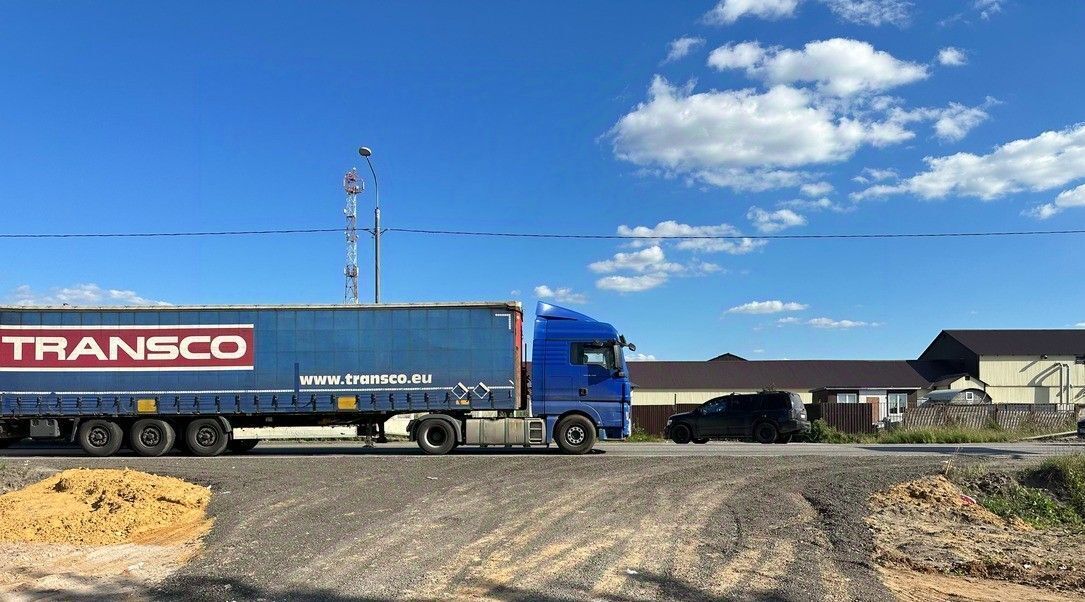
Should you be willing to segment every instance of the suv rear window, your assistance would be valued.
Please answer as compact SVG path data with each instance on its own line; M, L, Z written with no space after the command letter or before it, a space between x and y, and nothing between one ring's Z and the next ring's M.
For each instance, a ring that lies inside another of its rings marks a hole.
M776 410L788 408L792 407L792 401L789 393L780 393L774 392L772 393L761 393L751 396L755 400L753 404L754 409L767 410Z

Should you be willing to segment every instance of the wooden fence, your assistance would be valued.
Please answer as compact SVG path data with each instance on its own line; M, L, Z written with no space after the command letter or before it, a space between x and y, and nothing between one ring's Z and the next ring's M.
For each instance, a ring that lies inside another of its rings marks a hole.
M667 419L675 413L691 411L701 404L678 404L676 405L666 405L632 406L632 421L634 430L642 430L648 434L662 436Z
M851 434L869 434L876 433L878 428L874 421L874 406L867 403L818 403L806 405L809 420L823 420L830 426L839 431Z
M947 405L912 408L905 411L903 418L903 429L914 429L940 427L985 428L995 427L1010 430L1045 432L1063 432L1076 430L1077 411L1063 411L1040 406L1030 407L1021 404L1007 405L994 404L992 405L960 406Z

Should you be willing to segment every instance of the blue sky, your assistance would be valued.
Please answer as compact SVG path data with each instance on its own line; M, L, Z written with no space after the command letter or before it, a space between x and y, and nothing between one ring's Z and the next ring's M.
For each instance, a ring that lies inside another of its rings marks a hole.
M233 3L196 10L181 4L8 2L0 10L0 207L3 232L167 231L339 226L342 222L340 177L358 162L355 147L370 145L381 180L386 227L630 235L628 241L508 240L389 234L383 241L385 301L522 299L531 310L539 295L614 323L646 354L662 359L703 359L728 350L750 358L914 358L942 327L1074 327L1085 322L1085 284L1074 266L1083 237L704 243L651 239L660 233L836 233L1085 229L1085 131L1081 103L1085 57L1080 39L1085 7L1081 2L840 0L708 0L696 2L510 3L479 5L448 3ZM254 238L0 241L0 302L336 303L342 299L343 241L335 233ZM361 238L362 298L371 297L370 240ZM372 195L360 197L362 223L370 218Z

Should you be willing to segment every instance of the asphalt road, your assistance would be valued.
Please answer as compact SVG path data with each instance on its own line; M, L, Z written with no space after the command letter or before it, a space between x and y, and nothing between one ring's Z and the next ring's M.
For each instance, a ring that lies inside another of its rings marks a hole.
M888 485L942 469L948 462L966 464L981 456L994 459L1032 458L1077 447L1041 444L985 446L953 457L946 447L884 452L880 446L718 444L699 446L664 444L608 444L598 453L576 458L549 453L462 453L441 457L420 456L405 444L369 451L352 444L298 444L267 446L259 454L201 458L184 457L91 459L67 450L53 450L68 457L23 455L29 448L8 450L0 461L8 472L88 466L127 466L207 485L214 491L210 510L216 521L201 555L155 590L142 592L147 599L196 600L492 600L868 600L882 602L892 597L879 582L870 555L872 543L864 519L868 494ZM64 599L97 599L93 588Z
M972 444L828 444L794 443L783 445L766 445L743 442L712 442L702 445L677 445L671 442L645 443L616 442L599 444L592 455L651 457L714 456L748 457L761 456L810 456L833 457L898 456L972 456L998 458L1024 458L1085 452L1085 442L1070 441ZM249 454L255 458L277 458L286 456L423 456L415 443L393 442L366 449L361 442L343 441L339 442L263 442ZM86 456L78 447L27 443L0 451L0 457L80 457L90 461L98 460ZM556 448L464 448L453 451L453 456L506 456L563 457ZM137 462L145 461L129 452L122 455Z

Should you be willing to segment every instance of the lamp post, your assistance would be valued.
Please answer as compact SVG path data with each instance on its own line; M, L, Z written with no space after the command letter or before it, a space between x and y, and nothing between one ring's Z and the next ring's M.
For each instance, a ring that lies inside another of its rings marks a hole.
M371 232L374 238L374 302L380 304L380 238L381 234L380 215L380 206L379 187L375 170L370 159L372 152L370 148L362 146L358 150L359 155L365 158L372 174L375 193L374 226Z

